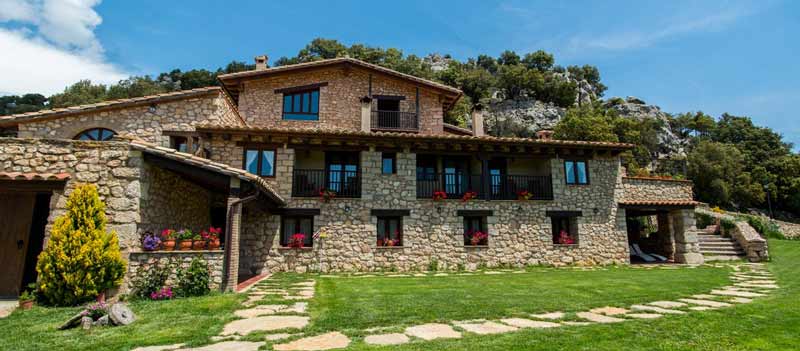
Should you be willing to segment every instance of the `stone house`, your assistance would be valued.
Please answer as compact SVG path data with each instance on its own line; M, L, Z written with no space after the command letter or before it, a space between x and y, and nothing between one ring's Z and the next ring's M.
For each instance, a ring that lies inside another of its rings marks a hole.
M35 259L47 241L48 227L64 210L65 198L77 183L96 183L107 206L111 229L116 230L129 265L129 279L154 263L176 259L184 264L199 253L210 263L215 288L232 289L246 278L274 271L403 271L437 269L473 269L499 266L628 264L631 259L629 245L635 242L676 262L702 263L693 229L691 182L625 176L619 154L634 147L630 144L555 140L545 131L535 139L485 136L481 109L472 111L472 130L445 124L443 116L463 94L457 89L347 57L267 69L265 57L259 56L255 70L219 76L220 86L1 117L0 126L8 137L0 139L0 216L7 225L0 237L4 289L0 295L15 295L24 283L35 280ZM223 249L208 251L142 251L141 234L170 228L199 230L210 226L223 228ZM657 217L657 230L646 237L631 232L633 217Z

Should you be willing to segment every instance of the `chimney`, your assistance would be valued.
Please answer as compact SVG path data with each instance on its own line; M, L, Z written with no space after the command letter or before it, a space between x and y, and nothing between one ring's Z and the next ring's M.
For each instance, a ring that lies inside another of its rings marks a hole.
M536 139L541 140L552 140L552 135L553 137L554 131L552 130L540 130L535 133Z
M473 109L471 114L473 135L478 137L485 136L484 125L483 112L483 108L481 104L476 104Z
M256 70L263 70L267 69L268 61L268 56L266 55L259 55L261 56L256 56L255 59Z

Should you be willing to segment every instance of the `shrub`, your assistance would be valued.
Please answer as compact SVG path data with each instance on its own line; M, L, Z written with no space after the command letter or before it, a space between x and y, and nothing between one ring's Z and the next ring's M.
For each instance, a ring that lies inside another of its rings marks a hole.
M40 292L41 302L52 305L74 305L94 299L100 294L121 284L125 270L125 263L121 256L117 237L114 232L106 233L105 205L100 199L95 185L79 185L71 192L66 205L66 213L55 220L47 246L40 255L36 268L39 276L38 288Z
M723 236L728 237L730 236L730 231L734 229L736 225L734 221L728 219L722 218L720 221L721 231Z
M773 222L765 219L761 217L753 216L745 216L748 223L752 227L760 234L764 237L772 239L785 239L784 234L780 230L779 226Z
M152 294L161 290L164 286L170 274L173 263L170 263L166 265L161 265L157 263L150 266L145 270L141 270L137 271L137 276L133 279L131 287L132 293L134 296L142 299L151 298Z
M177 274L178 283L177 286L177 294L180 296L200 296L208 294L210 291L209 284L210 276L207 264L201 257L195 257L191 262L188 269L179 268Z
M699 229L703 229L710 225L714 224L715 220L709 215L703 213L695 212L696 226Z

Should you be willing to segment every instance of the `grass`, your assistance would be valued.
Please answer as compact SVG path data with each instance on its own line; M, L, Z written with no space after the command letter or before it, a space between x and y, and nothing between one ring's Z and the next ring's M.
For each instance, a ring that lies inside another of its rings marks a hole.
M326 278L318 279L317 296L310 305L313 321L312 328L319 331L332 330L356 330L381 326L404 325L436 321L507 317L527 313L560 311L571 312L605 305L624 306L639 302L684 297L724 285L727 281L727 268L703 267L692 269L651 269L611 267L601 270L586 270L540 268L517 274L432 277L374 277Z
M0 320L0 350L57 350L61 351L76 350L127 350L138 346L186 343L193 345L207 343L209 337L220 333L223 325L234 318L233 311L239 308L241 297L233 294L180 299L169 301L132 301L130 305L137 317L135 323L125 327L101 327L85 331L79 328L63 331L55 329L70 317L79 312L82 308L52 308L36 307L27 311L16 311L6 318Z

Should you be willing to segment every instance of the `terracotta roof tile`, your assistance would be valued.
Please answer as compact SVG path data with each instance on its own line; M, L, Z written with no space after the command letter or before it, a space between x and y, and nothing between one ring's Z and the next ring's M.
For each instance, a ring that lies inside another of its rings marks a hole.
M694 183L690 180L682 179L664 178L660 177L644 176L625 176L624 179L640 180L651 181L656 181L675 182L690 183Z
M64 181L70 178L70 173L33 173L11 172L0 172L0 180L11 180L34 181Z
M138 139L129 139L132 147L137 150L147 153L154 154L173 160L215 172L235 177L248 182L259 188L266 195L274 200L280 206L284 206L286 202L281 196L277 194L270 184L261 177L237 168L186 153L180 152L173 149L160 146Z
M699 204L699 202L691 200L685 200L676 199L672 200L628 200L620 201L619 204L625 206L695 206Z

